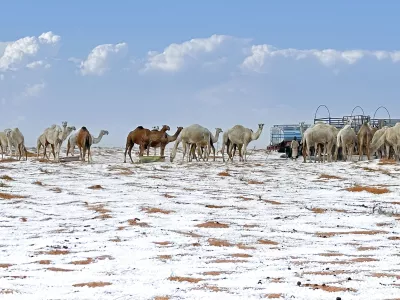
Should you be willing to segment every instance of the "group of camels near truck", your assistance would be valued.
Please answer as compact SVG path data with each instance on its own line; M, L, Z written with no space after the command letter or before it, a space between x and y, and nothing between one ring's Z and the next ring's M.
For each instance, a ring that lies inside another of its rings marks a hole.
M171 163L175 158L179 144L182 143L184 161L187 153L187 161L202 159L208 161L212 150L215 162L215 149L214 144L218 142L220 133L223 133L221 153L225 163L224 151L226 147L229 161L233 161L237 148L239 153L239 161L247 161L247 148L250 142L259 139L265 124L258 124L258 130L254 131L241 125L236 125L224 132L220 128L216 128L214 136L209 129L197 124L186 127L177 127L176 133L170 136L167 132L171 128L167 125L163 125L161 129L155 126L152 130L139 126L127 135L124 157L125 164L127 152L132 163L134 162L131 155L132 149L135 144L139 146L139 157L144 155L146 149L148 157L150 148L160 148L160 156L164 157L165 148L170 142L175 142L170 155ZM366 121L356 133L350 121L341 130L332 125L320 121L305 130L301 126L302 142L301 140L302 153L305 163L307 158L311 161L311 148L315 149L314 162L319 161L337 161L339 151L341 147L344 161L352 158L353 154L358 152L360 161L365 152L369 161L372 153L382 158L391 158L393 152L395 159L399 161L400 139L400 123L396 123L393 127L385 126L379 129L371 126ZM64 121L61 126L55 124L45 129L37 140L37 157L39 158L40 148L44 147L43 158L51 159L46 152L49 145L55 161L60 161L59 154L63 143L68 137L66 155L74 155L75 145L79 150L79 159L84 161L87 153L87 162L91 161L91 146L100 142L103 136L110 133L106 130L101 130L98 137L93 136L84 125L78 130L73 126L69 126ZM14 148L16 157L20 160L24 153L27 161L27 151L24 144L24 136L17 127L0 132L0 144L2 156L7 153L12 157Z

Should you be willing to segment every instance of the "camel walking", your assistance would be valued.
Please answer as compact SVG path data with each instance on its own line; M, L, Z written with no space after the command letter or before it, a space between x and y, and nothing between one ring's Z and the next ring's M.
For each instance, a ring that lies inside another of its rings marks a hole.
M128 153L129 156L132 163L133 163L132 157L131 156L131 152L134 145L135 144L139 145L139 146L143 144L142 142L146 135L150 134L150 130L142 126L138 126L137 128L132 131L128 134L126 142L126 146L124 156L124 163L126 163L126 154ZM143 152L140 146L140 150L139 155L143 155Z
M20 132L19 128L14 128L6 131L6 136L8 140L8 144L10 145L10 151L12 146L16 149L16 153L15 154L17 158L17 150L19 155L17 160L21 160L23 153L25 153L25 160L27 160L27 152L26 148L24 144L24 137L22 133ZM11 153L11 158L12 156L12 151Z
M255 133L251 128L246 128L241 125L236 125L227 131L227 136L229 141L223 142L222 148L224 148L227 142L229 144L228 149L228 160L233 161L232 151L235 144L242 149L241 154L239 150L239 157L240 157L239 161L247 161L247 147L250 142L258 139L262 132L264 124L258 124L258 129ZM221 151L223 157L223 161L225 161L224 156L224 150Z
M377 145L379 141L389 127L388 126L384 126L376 131L373 135L371 143L371 154L375 154L376 152L377 157L381 158L385 158L384 157L389 159L390 145L386 142L388 141L384 141L383 144L375 149L374 149L376 144Z
M164 136L161 137L159 143L157 141L153 141L150 146L154 148L154 155L158 154L157 153L157 148L160 148L160 156L162 156L162 158L165 154L165 149L167 145L168 144L175 141L178 137L183 128L184 127L177 127L177 130L174 135L169 135L165 132ZM158 125L156 129L158 130Z
M360 128L357 135L358 140L359 156L359 161L361 161L363 157L364 153L364 146L366 150L367 159L370 160L370 152L372 137L372 133L370 127L368 123L364 123Z
M161 144L162 140L166 138L166 131L170 131L170 127L167 125L163 125L161 130L155 129L153 129L145 135L143 136L142 140L141 145L143 149L147 149L147 156L149 156L149 152L151 147L161 147ZM164 153L164 149L162 147L161 152Z
M74 157L74 152L76 144L76 140L77 138L78 132L74 132L76 133L71 134L69 138L67 143L67 147L66 156L68 156L70 152L72 157L73 155ZM98 136L98 137L91 135L93 144L97 144L101 141L103 136L106 135L110 134L109 133L107 130L101 130Z
M199 145L199 147L204 144L205 145L205 157L202 159L208 161L211 145L211 132L206 128L198 124L193 124L183 129L178 137L175 142L175 144L170 155L170 159L171 163L175 159L178 146L182 141L183 153L183 161L185 161L185 157L188 147L190 156L190 145L193 144Z
M62 124L63 128L61 130L60 126L54 124L50 127L45 130L43 134L38 137L37 142L37 157L39 157L39 153L40 149L43 145L44 151L43 158L45 158L49 159L49 157L46 153L48 145L51 145L53 157L56 159L55 150L59 149L58 150L58 154L59 152L62 144L70 134L72 131L76 130L75 126L68 126L67 128L67 122L63 122ZM59 134L58 138L56 140L56 144L51 144L46 138L47 134L48 135L50 136L49 140L51 140L55 139L54 137L54 133L55 135L57 131Z
M92 137L90 133L87 129L87 128L83 126L79 131L76 140L76 144L80 152L80 159L85 162L86 150L88 154L88 163L90 162L91 156L90 148L92 144Z
M317 123L310 127L305 130L303 134L302 145L303 143L303 157L305 163L306 161L307 155L311 163L311 147L314 146L315 152L314 158L314 162L316 162L317 153L320 152L319 161L325 162L325 157L328 157L328 161L332 161L332 150L334 145L336 145L337 134L338 134L336 127L320 122L322 123ZM319 147L320 143L323 147L324 152L321 156L321 150Z

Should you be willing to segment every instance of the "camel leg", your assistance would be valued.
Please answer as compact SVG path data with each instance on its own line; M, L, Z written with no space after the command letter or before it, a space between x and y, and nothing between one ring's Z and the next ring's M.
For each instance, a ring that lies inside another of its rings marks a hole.
M133 160L131 155L132 149L134 145L135 144L131 144L130 146L129 144L128 154L131 161L132 164L133 162ZM125 159L126 161L126 157L125 155Z
M232 152L233 144L231 143L229 143L227 153L228 151L228 161L231 160L233 162Z
M245 143L243 144L242 157L242 162L248 161L247 160L247 145L249 145Z

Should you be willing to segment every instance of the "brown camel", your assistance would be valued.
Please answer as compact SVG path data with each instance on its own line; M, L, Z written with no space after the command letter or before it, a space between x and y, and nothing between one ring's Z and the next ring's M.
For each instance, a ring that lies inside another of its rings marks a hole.
M88 162L89 164L90 160L91 157L90 148L92 144L92 139L91 135L87 129L86 127L82 127L79 131L77 135L76 142L76 144L80 152L80 157L82 161L85 161L86 150L88 154Z
M370 160L370 148L373 135L369 126L368 123L364 123L360 128L357 135L358 140L359 160L360 161L361 161L364 153L364 147L366 148L366 152L368 160Z
M174 135L171 136L166 133L164 135L161 139L159 146L153 146L153 142L151 146L152 147L154 147L156 152L156 148L159 147L160 147L160 156L164 156L165 148L167 144L176 140L183 128L184 127L177 127L177 130Z
M138 126L138 127L129 133L127 137L125 153L124 154L124 163L126 163L126 157L127 151L130 158L132 163L133 163L132 157L131 156L131 152L134 145L135 144L139 145L140 146L140 150L139 155L142 156L143 154L144 148L143 150L141 146L143 143L144 137L150 134L150 130L142 126Z
M151 147L161 147L161 141L166 135L166 131L170 130L170 127L167 125L163 125L161 130L154 129L149 132L149 134L143 136L142 141L142 145L141 145L143 149L147 149L147 156L149 156L149 152Z

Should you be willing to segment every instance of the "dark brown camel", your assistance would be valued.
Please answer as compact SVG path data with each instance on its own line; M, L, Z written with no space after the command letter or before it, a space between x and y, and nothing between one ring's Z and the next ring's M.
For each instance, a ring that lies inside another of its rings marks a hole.
M88 164L90 161L91 156L90 149L90 148L92 144L92 139L91 135L87 129L86 127L82 127L79 131L76 140L76 144L80 152L80 157L82 161L85 161L86 150L88 153Z
M135 144L139 145L140 146L140 150L139 155L142 156L144 151L144 147L142 150L143 141L148 134L150 134L150 130L142 126L138 126L138 127L129 133L127 137L125 153L124 154L124 163L126 163L126 157L127 151L129 156L132 163L133 163L132 157L131 156L131 152L134 145Z

